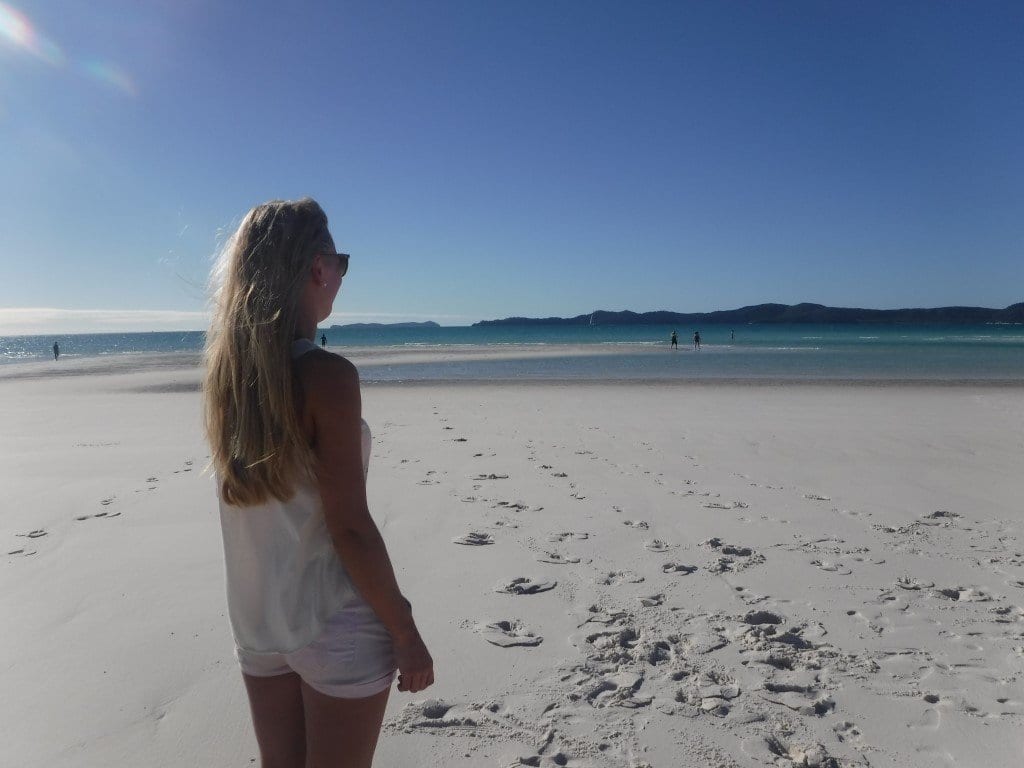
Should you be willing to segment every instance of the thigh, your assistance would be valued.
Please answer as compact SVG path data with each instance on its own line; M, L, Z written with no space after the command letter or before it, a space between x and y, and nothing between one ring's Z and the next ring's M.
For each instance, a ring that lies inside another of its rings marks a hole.
M249 699L256 736L260 751L262 768L303 768L306 760L306 744L304 706L300 677L293 672L269 677L257 677L242 673Z
M329 696L318 691L303 682L301 686L305 715L308 768L367 768L371 765L391 687L371 696L355 699L346 699Z

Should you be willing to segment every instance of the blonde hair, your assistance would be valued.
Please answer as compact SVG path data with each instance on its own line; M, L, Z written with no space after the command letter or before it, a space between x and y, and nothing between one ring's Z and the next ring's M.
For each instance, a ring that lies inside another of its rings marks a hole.
M222 500L236 506L251 506L273 498L288 500L298 479L312 476L314 459L299 418L290 349L295 333L300 301L315 256L323 247L332 249L325 213L313 199L306 198L296 201L271 201L252 208L222 249L212 272L213 315L205 346L204 416L206 433L211 449L211 464L219 479Z

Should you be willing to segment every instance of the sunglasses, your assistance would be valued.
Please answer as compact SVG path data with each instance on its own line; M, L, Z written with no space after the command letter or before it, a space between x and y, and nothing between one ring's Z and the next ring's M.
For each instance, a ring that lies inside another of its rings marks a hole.
M336 256L339 258L340 274L341 278L345 276L347 272L349 263L350 255L345 253L326 253L322 256Z

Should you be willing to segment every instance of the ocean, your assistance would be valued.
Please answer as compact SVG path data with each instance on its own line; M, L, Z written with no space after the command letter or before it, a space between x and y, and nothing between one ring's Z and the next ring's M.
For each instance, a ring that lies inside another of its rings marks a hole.
M387 355L388 363L360 365L363 381L512 380L704 380L974 381L1024 383L1024 325L791 325L701 326L702 349L693 350L692 328L679 328L679 350L669 347L670 326L527 326L348 329L324 330L331 350L358 358L365 353L442 350L448 360L395 363L395 355ZM52 362L51 346L56 340L65 359L202 351L203 332L131 333L0 337L0 364Z

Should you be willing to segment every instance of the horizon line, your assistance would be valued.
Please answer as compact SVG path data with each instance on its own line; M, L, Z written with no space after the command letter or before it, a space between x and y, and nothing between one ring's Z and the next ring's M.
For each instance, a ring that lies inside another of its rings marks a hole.
M198 332L207 330L210 320L210 312L195 310L155 310L69 309L49 307L0 307L0 337L10 336L87 335L91 333L121 333ZM779 302L763 302L725 310L712 310L691 312L663 309L638 311L626 309L618 310L597 309L563 316L551 315L538 316L508 315L502 318L475 318L469 315L380 312L335 312L323 320L319 328L327 329L334 324L359 323L436 322L442 327L470 327L476 322L521 319L533 320L553 318L569 319L599 312L645 314L662 313L685 314L714 314L770 304L791 307L808 304L833 309L880 311L869 307L831 307L813 302L786 304ZM1004 307L982 307L977 305L961 304L936 307L901 307L879 310L884 311L972 308L970 309L1002 310L1023 302L1018 302ZM449 322L461 319L465 324Z

